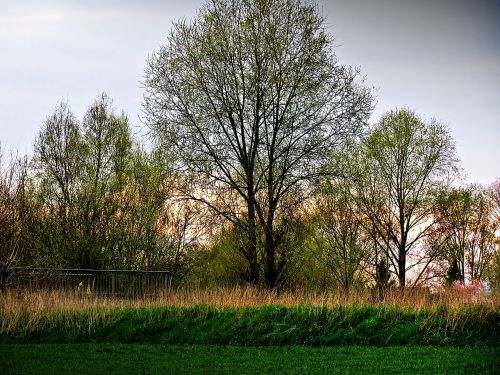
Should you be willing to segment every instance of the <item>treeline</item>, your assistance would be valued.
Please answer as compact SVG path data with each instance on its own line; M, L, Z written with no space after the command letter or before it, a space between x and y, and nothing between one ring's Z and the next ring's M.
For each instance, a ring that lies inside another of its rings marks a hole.
M255 284L265 285L264 230L257 224L257 271L247 256L248 235L242 226L237 226L203 201L186 195L187 177L172 167L172 160L159 149L147 150L133 137L126 115L116 113L109 98L101 93L79 122L65 102L60 103L42 125L35 142L33 156L29 159L2 154L2 173L0 181L1 263L4 284L8 283L16 267L55 267L111 269L168 269L176 275L176 283L188 283L200 286ZM284 200L279 224L282 238L275 258L280 265L276 286L283 288L318 289L337 288L346 292L374 286L381 292L391 285L410 285L449 284L455 281L487 280L495 287L500 280L499 232L500 182L487 187L457 184L456 163L452 140L446 128L437 123L423 121L408 109L387 113L364 139L333 154L323 168L325 172L302 196L301 201L289 206L289 201ZM237 210L241 199L227 192ZM241 210L241 221L247 220L246 214Z
M389 111L373 126L367 125L375 98L358 70L339 63L323 18L315 5L301 0L209 1L192 22L175 22L165 44L149 58L143 85L146 90L143 107L144 119L154 142L149 148L132 136L127 116L117 113L107 96L101 93L82 118L77 120L66 103L59 104L40 129L31 159L4 158L0 184L1 260L3 286L8 283L15 267L34 266L89 268L169 269L177 282L200 286L248 284L274 289L315 289L338 288L348 292L357 288L374 287L381 295L388 287L487 280L494 286L500 283L499 227L500 223L500 181L488 187L460 184L460 171L453 140L447 127L434 120L425 120L406 108Z

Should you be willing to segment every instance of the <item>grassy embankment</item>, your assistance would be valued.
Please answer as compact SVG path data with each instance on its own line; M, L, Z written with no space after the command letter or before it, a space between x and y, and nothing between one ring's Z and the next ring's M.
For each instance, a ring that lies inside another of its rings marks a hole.
M295 345L327 346L338 345L424 345L457 346L484 345L500 348L500 311L497 299L490 299L479 302L438 299L434 297L426 302L414 296L392 301L388 299L382 304L368 304L364 301L345 301L341 304L331 296L263 295L250 290L193 293L176 293L156 299L131 301L78 297L53 293L26 295L5 295L0 306L0 343L77 343L86 342L194 344L260 346L276 345L280 346Z

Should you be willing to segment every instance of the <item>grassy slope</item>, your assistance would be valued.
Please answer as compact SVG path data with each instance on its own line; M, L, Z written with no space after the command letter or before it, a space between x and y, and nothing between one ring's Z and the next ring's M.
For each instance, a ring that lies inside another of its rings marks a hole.
M449 308L444 306L427 309L418 309L383 306L341 306L326 308L303 305L288 307L270 305L253 308L216 308L208 306L185 307L125 308L30 313L26 312L12 316L0 312L0 341L5 343L20 342L72 343L79 342L144 343L241 345L252 346L277 345L432 345L463 346L480 344L500 347L500 315L497 310L480 305Z
M174 346L137 344L133 345L121 344L22 344L0 346L0 359L3 374L20 373L28 374L32 373L41 374L88 373L99 374L118 373L122 374L151 373L199 374L212 373L256 373L263 374L286 373L292 374L315 373L346 374L352 373L389 374L493 374L498 372L500 353L499 348L388 347L384 348L372 347L333 347L326 348L296 347L267 347L263 348L230 346Z

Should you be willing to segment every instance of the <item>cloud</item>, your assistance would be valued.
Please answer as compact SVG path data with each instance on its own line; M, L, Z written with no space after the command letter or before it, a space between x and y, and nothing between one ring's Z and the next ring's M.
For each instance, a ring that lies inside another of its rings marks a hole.
M28 13L20 13L4 15L0 15L0 43L15 43L32 42L35 40L46 39L57 36L58 31L64 23L68 21L68 14L60 10L42 10Z

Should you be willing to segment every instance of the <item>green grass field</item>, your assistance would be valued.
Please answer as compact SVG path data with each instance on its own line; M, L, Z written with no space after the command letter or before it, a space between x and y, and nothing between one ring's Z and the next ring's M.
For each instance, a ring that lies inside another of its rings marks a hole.
M448 347L368 347L353 346L341 347L322 347L318 348L294 346L276 347L209 346L191 345L107 344L86 344L13 344L0 346L0 373L5 374L45 374L84 373L101 374L115 373L128 374L152 373L175 374L272 374L276 373L295 374L411 374L500 374L499 362L500 354L499 348L483 347L452 348Z

